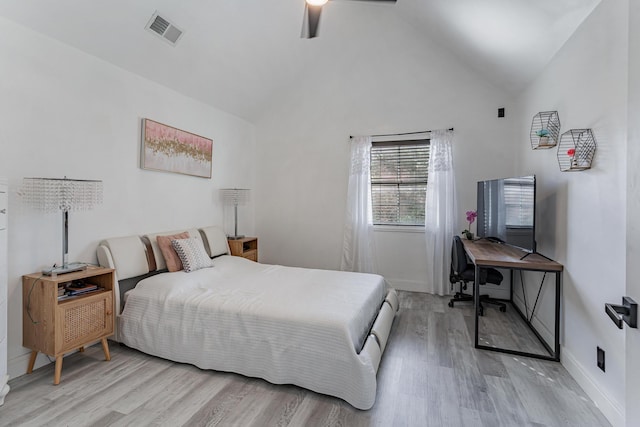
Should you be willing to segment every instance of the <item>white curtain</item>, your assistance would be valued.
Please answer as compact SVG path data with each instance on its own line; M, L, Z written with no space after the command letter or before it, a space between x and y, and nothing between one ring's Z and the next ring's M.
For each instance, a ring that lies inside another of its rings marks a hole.
M353 137L351 141L351 162L348 187L346 218L341 265L341 270L371 273L375 273L375 255L373 241L373 231L370 172L371 137Z
M425 211L425 232L427 255L427 292L439 295L445 295L449 293L449 275L451 259L451 248L453 236L456 232L455 227L457 223L457 209L455 183L452 155L452 149L453 131L447 130L431 131L430 144L430 160L428 174Z

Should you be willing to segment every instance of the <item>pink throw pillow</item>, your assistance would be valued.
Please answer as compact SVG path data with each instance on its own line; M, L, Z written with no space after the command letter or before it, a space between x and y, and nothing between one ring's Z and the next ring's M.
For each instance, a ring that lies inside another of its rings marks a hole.
M157 236L157 242L160 249L164 258L169 272L174 272L182 270L183 266L181 261L178 255L172 245L170 241L177 239L186 239L190 237L189 233L185 231L181 233L173 235L161 236Z

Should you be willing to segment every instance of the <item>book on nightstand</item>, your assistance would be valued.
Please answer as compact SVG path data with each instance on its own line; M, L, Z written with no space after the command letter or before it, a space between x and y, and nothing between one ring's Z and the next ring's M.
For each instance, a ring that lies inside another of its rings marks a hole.
M103 289L94 284L75 282L69 282L58 287L58 292L57 297L58 301L60 301L73 297L86 294L98 290Z
M66 287L67 291L72 292L87 292L92 291L98 289L98 285L86 284L73 284Z

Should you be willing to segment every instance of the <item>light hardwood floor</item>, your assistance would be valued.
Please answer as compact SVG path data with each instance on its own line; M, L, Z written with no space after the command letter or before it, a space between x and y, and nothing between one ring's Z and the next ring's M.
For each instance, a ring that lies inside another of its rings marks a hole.
M143 426L147 425L188 426L218 425L223 426L514 426L523 427L564 426L608 426L606 419L559 363L522 358L474 349L472 344L473 330L472 308L467 303L449 309L446 298L425 294L400 292L401 307L394 324L390 340L378 373L377 403L368 411L357 410L341 400L317 394L294 386L273 385L263 380L248 378L236 374L207 371L157 358L111 342L112 360L104 363L101 346L94 346L65 358L61 384L53 387L53 364L10 381L11 390L0 410L0 426ZM498 310L489 306L486 321L500 320ZM517 337L515 326L509 332Z

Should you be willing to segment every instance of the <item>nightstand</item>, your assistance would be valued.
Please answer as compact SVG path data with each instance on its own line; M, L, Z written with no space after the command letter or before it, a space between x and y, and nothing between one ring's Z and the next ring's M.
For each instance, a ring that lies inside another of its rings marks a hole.
M59 384L61 375L63 358L64 354L76 349L82 352L87 344L100 340L106 360L110 360L107 338L114 333L114 269L88 266L86 270L54 276L46 276L41 273L36 273L23 276L23 346L32 350L26 374L32 373L38 351L56 358L55 364L54 385ZM62 295L66 287L78 287L83 284L89 289L95 286L98 288L74 296Z
M247 237L243 238L234 240L230 239L228 241L231 252L231 255L243 257L253 261L258 261L258 238L254 237Z

